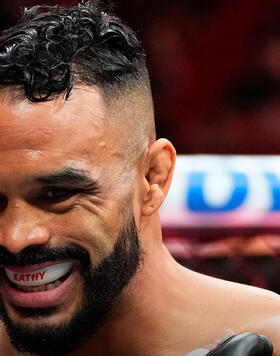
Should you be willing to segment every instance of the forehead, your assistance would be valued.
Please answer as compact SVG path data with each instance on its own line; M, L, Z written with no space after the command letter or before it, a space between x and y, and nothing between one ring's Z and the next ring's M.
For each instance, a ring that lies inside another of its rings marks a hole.
M115 161L122 159L117 132L110 130L110 126L106 122L106 116L102 98L96 88L75 88L69 101L65 101L60 97L49 102L37 103L31 103L27 101L12 103L5 98L4 94L0 92L0 174L4 174L9 166L9 174L13 168L28 174L34 174L33 170L56 170L62 166L70 166L80 169L87 169L87 164L96 167L104 167L109 160L111 164Z

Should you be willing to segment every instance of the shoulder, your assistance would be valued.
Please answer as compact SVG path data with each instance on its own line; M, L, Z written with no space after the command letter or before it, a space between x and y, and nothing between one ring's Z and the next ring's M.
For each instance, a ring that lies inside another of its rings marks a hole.
M272 291L241 284L220 280L212 280L212 282L216 291L214 294L221 302L220 310L223 314L229 328L233 329L235 333L249 332L253 332L267 336L272 342L274 346L274 356L280 356L280 296Z
M246 310L253 313L258 311L258 314L273 315L277 310L280 315L280 295L268 290L247 285L224 280L204 275L194 272L194 275L192 279L192 285L196 292L201 291L200 296L206 299L204 303L215 303L219 301L218 307L225 308L231 307L231 309L236 307L244 313Z
M277 315L275 315L269 318L267 318L259 322L254 325L247 326L247 330L245 331L251 331L256 333L259 334L267 336L272 342L273 343L274 351L273 356L280 356L280 313Z
M237 334L248 331L255 332L260 332L269 337L273 331L280 341L280 327L273 326L269 320L276 317L278 322L280 322L280 296L270 291L263 289L219 279L200 274L192 271L188 273L188 283L185 290L187 297L189 328L195 331L196 337L194 341L198 345L210 343L218 336L223 335L226 329L231 329ZM274 325L277 323L275 319ZM258 324L258 329L255 328ZM272 341L275 341L275 336Z
M280 296L274 292L264 289L246 285L222 280L217 280L214 282L217 293L216 297L219 296L224 305L224 308L229 310L238 319L242 321L241 326L246 320L257 323L280 314ZM280 334L280 328L279 330L279 336Z

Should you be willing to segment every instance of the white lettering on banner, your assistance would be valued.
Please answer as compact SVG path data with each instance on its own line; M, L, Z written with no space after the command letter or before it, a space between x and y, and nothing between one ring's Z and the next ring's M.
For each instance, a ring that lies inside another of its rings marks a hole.
M162 226L199 226L240 226L246 226L246 223L261 225L269 224L280 226L280 156L228 156L206 155L187 155L178 157L174 173L174 177L166 200L160 210Z

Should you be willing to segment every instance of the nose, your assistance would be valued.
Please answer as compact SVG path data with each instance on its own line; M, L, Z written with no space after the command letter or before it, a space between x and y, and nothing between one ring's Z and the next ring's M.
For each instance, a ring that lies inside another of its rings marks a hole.
M45 244L49 241L50 235L48 229L43 224L42 212L25 202L9 202L4 212L1 213L0 218L0 245L4 247L9 251L14 254L18 253L25 248L31 245L40 245Z

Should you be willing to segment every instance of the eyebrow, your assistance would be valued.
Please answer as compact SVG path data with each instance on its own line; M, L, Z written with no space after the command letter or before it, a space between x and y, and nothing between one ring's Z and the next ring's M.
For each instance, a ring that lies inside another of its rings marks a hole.
M83 170L71 168L67 168L60 171L49 174L47 174L36 176L31 179L33 182L45 185L54 185L67 184L78 185L93 186L97 189L99 185L98 182L87 174Z

